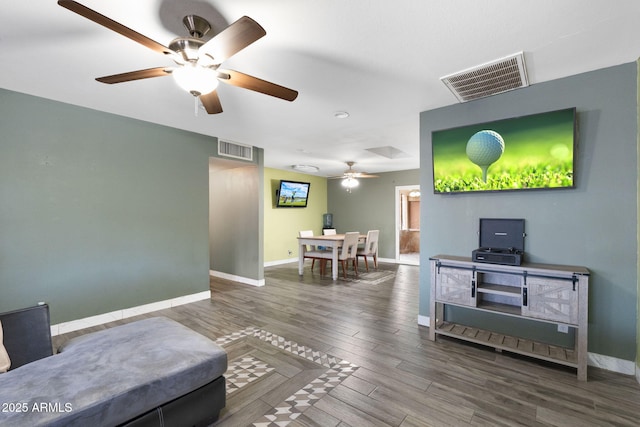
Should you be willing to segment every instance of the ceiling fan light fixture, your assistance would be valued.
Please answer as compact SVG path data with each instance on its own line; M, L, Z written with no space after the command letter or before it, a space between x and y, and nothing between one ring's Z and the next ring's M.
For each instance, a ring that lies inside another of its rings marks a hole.
M200 66L192 63L189 63L174 70L172 74L177 84L183 89L195 96L205 95L214 91L218 85L217 72L210 68Z
M195 15L188 15L183 18L183 24L188 31L191 37L197 38L201 38L208 33L211 29L209 22L205 19L199 16Z
M169 43L169 49L176 53L172 56L175 62L181 65L190 62L194 62L198 60L200 54L199 49L204 43L202 40L190 37L178 37Z
M352 177L346 177L341 183L343 187L347 188L347 191L351 191L350 190L359 186L359 181L356 179Z

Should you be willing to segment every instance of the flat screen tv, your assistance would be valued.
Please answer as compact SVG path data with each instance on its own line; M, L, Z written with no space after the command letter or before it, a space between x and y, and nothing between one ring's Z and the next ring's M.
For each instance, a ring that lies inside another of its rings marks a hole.
M560 110L449 129L432 132L432 148L434 193L439 194L492 191L504 191L571 188L575 187L574 174L576 143L576 108Z
M279 188L276 194L276 207L294 207L303 208L307 206L310 186L310 183L285 180L280 180Z

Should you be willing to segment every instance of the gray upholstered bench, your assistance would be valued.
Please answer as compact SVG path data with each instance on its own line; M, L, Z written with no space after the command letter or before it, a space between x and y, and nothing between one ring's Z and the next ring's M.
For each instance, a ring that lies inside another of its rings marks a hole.
M69 341L61 348L59 353L24 365L0 375L0 426L85 426L208 425L216 420L220 411L225 405L225 380L223 375L227 368L227 353L212 341L175 321L161 317L155 317L80 336Z

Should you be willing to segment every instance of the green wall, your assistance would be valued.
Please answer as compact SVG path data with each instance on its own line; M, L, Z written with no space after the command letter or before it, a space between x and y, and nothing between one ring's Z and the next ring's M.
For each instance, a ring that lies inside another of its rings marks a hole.
M379 258L395 259L396 250L395 245L396 211L395 199L397 186L417 185L420 181L420 170L411 170L383 173L377 174L379 178L365 179L360 179L360 185L349 194L341 184L341 180L329 180L328 194L329 198L328 206L329 212L333 213L334 225L338 232L358 231L364 233L372 229L380 229L379 246Z
M638 230L637 98L637 63L630 63L532 86L468 103L463 103L421 113L420 122L422 207L421 212L421 252L420 315L429 316L429 257L438 254L470 256L477 243L478 218L484 217L526 218L526 235L525 250L529 261L586 266L591 272L589 299L589 351L595 353L631 361L636 359L638 288ZM439 195L432 194L431 131L576 106L578 115L579 139L576 170L577 189L548 191Z
M217 139L0 89L0 274L0 311L12 310L45 301L50 303L53 324L208 290L208 159L216 150Z
M276 169L264 168L264 174L264 248L265 254L264 259L265 263L285 260L298 257L298 245L296 239L300 230L312 229L316 235L322 233L322 215L327 212L327 178ZM275 194L281 179L306 182L311 183L307 208L275 208Z

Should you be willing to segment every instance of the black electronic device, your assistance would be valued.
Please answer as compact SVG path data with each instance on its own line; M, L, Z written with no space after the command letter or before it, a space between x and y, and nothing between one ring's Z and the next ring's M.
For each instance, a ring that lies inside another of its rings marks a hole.
M525 236L524 223L524 219L485 218L481 218L479 222L479 248L472 252L472 261L477 262L490 263L508 265L521 265L524 259L524 240Z

